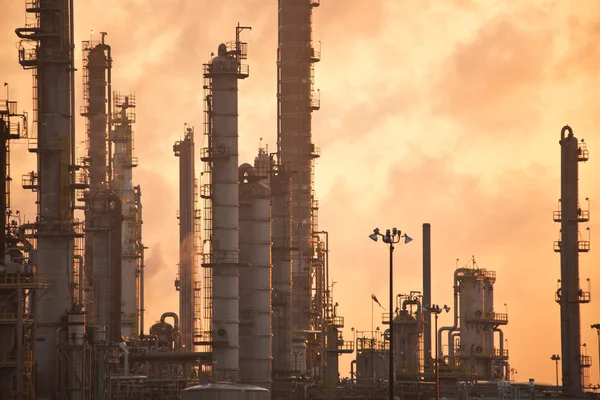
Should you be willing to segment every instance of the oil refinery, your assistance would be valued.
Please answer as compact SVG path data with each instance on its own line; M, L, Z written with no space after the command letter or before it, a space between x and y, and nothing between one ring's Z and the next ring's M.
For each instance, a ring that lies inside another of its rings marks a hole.
M364 234L389 250L389 297L372 297L371 306L384 310L378 317L372 307L370 331L348 326L334 295L334 278L343 281L346 277L330 267L330 231L319 224L320 204L316 189L315 163L322 154L313 137L313 114L321 109L321 92L316 86L317 65L321 59L320 43L313 38L313 13L319 12L320 0L279 0L268 7L277 8L276 95L276 131L263 134L276 143L271 149L262 142L252 159L244 159L241 149L240 99L247 94L246 82L253 80L251 27L231 20L231 36L210 44L213 51L197 69L203 78L193 83L203 105L193 112L202 117L202 127L169 114L172 125L182 127L179 141L160 143L178 163L178 206L174 211L158 196L142 196L143 186L135 172L140 163L135 151L146 144L142 133L134 140L137 111L144 106L134 92L114 90L113 79L121 73L108 33L103 32L79 43L75 39L73 0L25 0L26 23L16 26L14 61L33 74L33 110L21 112L5 83L7 98L0 105L0 132L3 142L4 259L0 266L0 400L218 399L223 400L374 400L499 398L579 398L599 396L588 378L592 360L582 339L581 305L591 302L590 286L580 284L579 254L591 251L580 230L590 221L589 199L579 199L579 166L590 159L586 141L576 138L577 123L558 125L549 141L560 139L560 201L552 219L561 225L553 250L560 255L560 273L555 298L561 318L546 323L560 330L561 348L550 360L556 361L556 384L518 378L511 367L506 330L510 320L504 298L495 298L496 286L513 284L475 259L436 271L438 280L451 289L454 296L440 301L438 285L432 285L432 232L437 226L424 221L407 234L392 224ZM169 290L177 293L179 309L152 310L162 316L153 324L148 324L148 299L161 294L147 292L147 257L144 231L162 229L143 222L143 203L160 202L165 214L177 212L179 257L170 272ZM11 143L25 143L29 156L36 159L36 170L20 171L22 188L35 193L36 216L26 220L11 197ZM411 267L422 280L421 287L395 289L394 248L410 243L422 247L422 267ZM349 359L350 376L343 378L341 360ZM85 133L84 150L79 150L77 132ZM438 318L448 318L450 325L438 325ZM85 121L85 128L76 123L77 117ZM556 306L544 298L544 307ZM77 93L79 75L83 90ZM600 344L600 325L595 325ZM75 55L80 48L80 66Z

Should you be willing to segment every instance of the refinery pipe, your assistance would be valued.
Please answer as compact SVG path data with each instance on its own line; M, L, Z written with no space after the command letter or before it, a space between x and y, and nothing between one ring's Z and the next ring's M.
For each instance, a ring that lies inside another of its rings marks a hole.
M124 356L124 376L127 376L129 371L129 352L125 343L121 342L120 342L118 346L121 351L123 352Z
M448 331L448 354L451 356L454 352L452 338L452 332L458 328L458 272L463 269L457 269L454 273L454 322L452 326L448 326L440 328L437 333L437 337L439 352L436 356L438 359L442 354L442 331Z
M174 326L173 339L175 343L175 349L178 350L181 348L181 334L179 331L179 319L177 314L173 312L167 312L163 314L162 313L160 320L161 323L164 323L166 318L168 317L172 317L174 321Z
M168 317L172 317L174 320L174 330L178 331L179 329L179 319L176 313L172 312L166 312L161 315L160 320L161 323L164 323L166 318Z
M77 261L79 266L78 269L78 304L81 308L83 306L84 286L84 260L83 256L79 255L74 255L73 254L74 262Z

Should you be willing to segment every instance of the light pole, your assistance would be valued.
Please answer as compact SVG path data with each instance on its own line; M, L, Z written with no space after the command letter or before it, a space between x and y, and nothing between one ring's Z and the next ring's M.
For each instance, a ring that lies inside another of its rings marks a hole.
M597 323L597 324L590 325L592 329L596 329L597 330L598 342L598 355L599 357L598 362L599 368L598 366L599 376L599 386L600 384L600 323Z
M558 392L558 363L561 358L560 357L558 354L553 354L550 359L556 362L556 392Z
M413 240L408 236L396 228L391 229L387 229L385 235L381 234L379 228L375 228L369 238L376 242L381 235L383 242L389 244L389 254L390 284L389 303L390 325L389 368L389 400L394 400L394 355L393 351L394 345L394 326L393 322L394 316L394 307L393 303L394 299L393 288L393 256L394 244L400 243L402 238L404 238L404 244L408 243Z
M434 329L436 340L435 348L436 346L435 355L436 353L435 363L435 367L436 389L436 400L440 400L440 394L439 371L439 347L438 349L439 344L437 339L438 323L438 316L444 309L447 314L450 310L450 306L444 305L442 309L437 305L434 304L429 307L427 307L427 311L431 313L435 314L435 325Z

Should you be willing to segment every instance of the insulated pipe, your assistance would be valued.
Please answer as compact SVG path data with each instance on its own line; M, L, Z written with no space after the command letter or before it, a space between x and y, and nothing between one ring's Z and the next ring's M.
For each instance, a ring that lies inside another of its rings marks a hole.
M140 255L140 279L139 283L140 291L140 303L139 318L140 322L139 327L140 335L143 335L144 329L144 284L145 255L145 248L143 244L142 233L143 216L142 211L143 210L141 198L142 194L140 185L138 185L134 188L135 190L136 201L138 205L138 215L140 227L139 231L138 242L139 249Z
M27 224L22 224L18 229L18 237L22 244L23 243L24 250L30 251L34 250L34 248L32 244L27 240L26 236L25 231L29 229L34 230L37 228L36 224L30 223L25 223Z
M503 353L504 347L504 342L503 331L499 328L494 328L493 330L494 332L498 332L499 334L500 346L500 350L502 356Z
M452 326L448 326L440 328L437 333L438 346L439 350L438 358L443 354L441 342L442 336L442 331L448 331L448 352L451 357L453 353L452 332L458 328L458 273L462 269L457 269L454 273L454 323Z
M41 28L25 27L27 28L19 28L15 29L15 32L18 37L22 39L29 40L36 40L35 37L37 34L41 32Z

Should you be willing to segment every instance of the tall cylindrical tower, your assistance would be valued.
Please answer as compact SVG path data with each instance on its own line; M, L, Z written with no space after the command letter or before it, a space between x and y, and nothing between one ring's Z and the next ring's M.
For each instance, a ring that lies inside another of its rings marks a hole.
M479 270L475 269L463 268L462 273L458 275L459 281L460 303L460 355L464 363L468 364L470 368L474 370L481 376L485 373L485 369L478 360L483 354L483 333L480 326L471 320L483 319L483 280Z
M582 210L579 203L578 194L578 163L588 159L588 152L582 139L580 144L569 126L564 126L561 132L561 188L560 211L555 213L554 220L561 223L561 240L554 243L554 250L561 253L561 271L560 288L557 293L557 300L560 304L561 322L562 380L565 394L579 397L583 396L582 368L587 367L591 364L586 356L581 356L580 345L580 303L588 303L590 299L589 293L580 290L579 281L579 252L589 252L589 241L579 240L579 223L589 221L589 210Z
M66 387L77 388L83 381L82 377L71 379L65 364L67 360L60 360L60 352L56 342L57 330L66 330L67 312L72 311L75 305L74 286L74 227L73 222L74 200L74 99L73 14L72 1L58 1L42 0L25 3L29 21L27 27L15 30L20 39L19 60L23 67L36 69L34 76L34 129L38 133L31 136L38 141L30 141L30 150L37 153L37 184L35 188L38 194L37 253L37 268L39 275L51 281L51 286L46 290L37 293L44 299L37 302L36 319L35 361L37 370L37 380L36 396L40 398L49 398L57 396L66 396ZM65 367L57 369L57 363Z
M306 337L303 332L315 329L313 317L318 315L320 305L315 305L311 300L311 288L313 284L311 277L311 268L313 229L312 203L314 199L313 178L313 160L320 154L312 142L311 113L319 108L318 100L314 94L313 87L314 63L320 59L318 53L312 46L312 34L311 25L312 9L318 2L307 0L279 0L278 81L278 152L281 162L291 174L292 178L293 257L292 323L294 334L293 341L296 352L304 352ZM298 358L312 360L316 358L314 354L309 355L303 354ZM297 368L303 372L308 366L303 361Z
M135 99L133 95L125 96L114 94L114 109L113 118L114 128L111 133L110 138L114 146L114 151L112 161L112 186L116 194L121 198L123 215L122 232L122 305L121 334L125 337L133 337L138 335L137 319L138 313L138 266L137 261L139 252L137 246L138 242L136 236L138 219L137 214L132 176L132 169L137 166L137 158L133 156L133 132L132 125L135 121Z
M431 319L431 313L427 311L427 307L432 307L431 298L431 226L428 222L423 225L423 300L423 305L425 309L424 316L424 325L425 325L423 338L425 371L428 372L432 371L432 349L431 332L432 328Z
M292 203L291 180L288 172L281 166L273 162L270 171L270 180L272 200L272 238L273 276L273 366L274 377L284 378L291 370L291 357L292 353L291 342L292 330L291 326L292 290L292 265L291 252L292 230ZM284 390L283 381L275 380L274 395Z
M180 292L180 314L182 342L185 351L190 352L194 351L193 339L195 323L195 298L194 294L196 275L195 255L196 251L195 234L195 179L194 156L194 133L192 128L187 128L184 140L175 143L174 148L175 155L179 157L180 191L179 223L180 227L180 254L178 288Z
M496 272L483 269L479 269L473 259L473 268L460 268L455 271L456 283L460 296L459 310L460 320L460 345L458 357L461 361L463 368L473 371L477 374L478 379L489 380L505 379L506 367L508 360L508 352L504 348L504 343L499 342L499 348L494 348L495 332L499 333L501 342L503 338L503 334L499 326L508 324L508 317L506 313L498 313L494 311L493 286L496 280ZM453 330L448 330L450 336Z
M240 186L240 341L240 371L242 382L266 388L271 390L271 327L271 204L269 187L259 182L260 178L250 164L244 164L239 168Z
M108 123L107 101L110 105L110 97L107 92L107 87L110 87L109 73L111 61L110 56L110 46L104 44L104 35L100 43L85 40L82 45L84 53L83 85L84 91L84 105L82 115L86 118L88 155L84 158L84 165L88 168L90 189L84 196L86 202L85 215L85 277L85 307L88 314L88 323L97 324L96 317L96 308L107 306L109 304L98 304L93 297L98 297L101 301L108 302L108 297L102 295L98 296L94 295L96 277L93 266L94 262L94 247L95 235L105 236L105 232L92 228L91 222L94 218L93 212L94 208L92 202L96 194L107 187L107 151ZM100 260L100 268L106 268L107 264ZM99 254L99 258L107 257L107 254ZM98 277L106 272L98 270ZM98 238L99 242L103 238Z
M239 41L239 34L243 27L237 27L236 42L229 46L221 44L218 49L218 55L212 59L210 64L205 65L204 77L209 78L207 102L209 116L208 147L203 153L203 159L208 162L210 175L210 198L211 202L209 212L205 217L211 224L209 232L210 251L203 266L212 268L212 327L214 368L219 379L239 379L239 260L238 149L238 79L245 78L249 75L246 66L241 65L240 60L246 57L245 44Z

